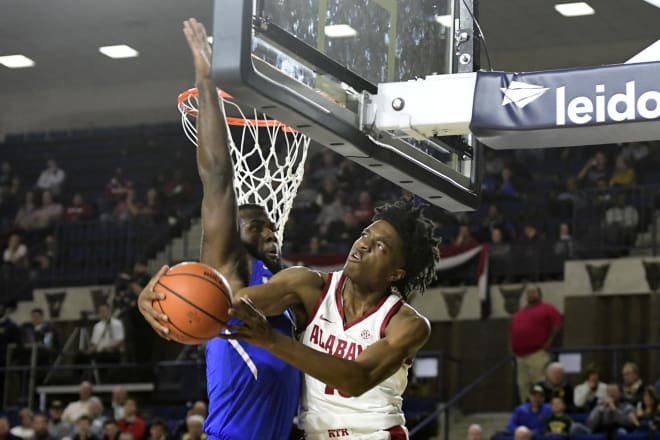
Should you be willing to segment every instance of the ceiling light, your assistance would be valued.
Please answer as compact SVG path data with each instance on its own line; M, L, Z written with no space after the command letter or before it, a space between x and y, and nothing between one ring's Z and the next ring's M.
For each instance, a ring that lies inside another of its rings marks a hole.
M448 14L446 15L436 15L435 17L435 21L445 27L450 28L452 27L452 21L453 23L452 16Z
M357 35L357 31L349 25L345 24L339 24L337 25L331 25L325 26L325 35L330 38L342 38L353 37Z
M554 7L556 11L562 15L567 17L571 17L589 15L593 15L595 12L593 8L589 4L585 2L576 2L572 3L566 3L556 4Z
M19 54L19 55L0 56L0 64L1 64L9 68L23 68L35 66L35 62L31 59L23 55Z
M136 50L126 45L114 45L112 46L107 46L99 47L99 51L103 54L111 58L115 59L136 57L140 54Z
M660 8L660 0L644 0L648 3L659 8Z

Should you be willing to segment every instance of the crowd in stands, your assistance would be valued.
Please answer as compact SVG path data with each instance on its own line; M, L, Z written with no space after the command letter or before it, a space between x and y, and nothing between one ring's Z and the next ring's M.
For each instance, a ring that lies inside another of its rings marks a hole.
M120 385L113 388L110 399L105 401L94 393L93 386L90 382L85 381L80 384L78 400L66 402L56 399L49 402L47 411L34 413L30 408L24 408L19 411L16 420L12 420L5 414L0 413L0 438L4 440L180 440L205 440L208 436L201 431L207 414L207 404L203 401L197 401L191 404L185 413L177 416L164 418L157 415L142 416L137 399L127 394L125 388Z

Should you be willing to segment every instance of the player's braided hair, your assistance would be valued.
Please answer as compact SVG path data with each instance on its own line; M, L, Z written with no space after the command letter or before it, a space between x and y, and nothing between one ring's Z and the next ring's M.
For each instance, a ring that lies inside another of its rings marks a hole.
M428 205L424 204L415 207L412 199L402 199L393 203L384 205L376 208L373 220L384 220L391 224L398 233L402 241L406 276L392 285L406 301L411 294L423 292L427 286L435 277L434 265L439 256L438 243L433 236L434 225L428 218L424 217L422 211Z

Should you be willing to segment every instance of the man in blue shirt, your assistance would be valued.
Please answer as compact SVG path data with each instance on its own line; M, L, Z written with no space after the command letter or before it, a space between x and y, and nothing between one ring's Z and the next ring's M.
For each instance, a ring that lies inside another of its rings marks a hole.
M543 423L546 418L552 416L552 411L549 404L544 403L544 389L539 385L531 385L529 395L529 401L522 404L515 408L505 430L513 434L519 426L525 426L535 434L543 435Z
M229 153L227 128L219 105L216 87L211 78L210 65L211 51L203 25L194 19L184 21L184 33L193 56L198 94L199 112L197 121L199 147L197 151L198 170L203 186L202 219L203 233L201 261L218 270L226 277L233 291L248 286L265 283L279 267L279 250L273 230L274 226L263 207L256 205L238 205L234 187L233 163ZM288 439L298 407L301 376L299 371L264 350L243 341L229 341L215 338L207 342L206 353L209 414L204 425L204 430L212 440L243 440L248 439L279 440ZM165 296L152 292L157 280L168 269L164 266L142 292L138 302L141 313L161 337L168 339L168 330L159 321L167 318L153 308L152 301ZM269 322L279 331L289 336L294 336L295 319L290 313L269 318Z

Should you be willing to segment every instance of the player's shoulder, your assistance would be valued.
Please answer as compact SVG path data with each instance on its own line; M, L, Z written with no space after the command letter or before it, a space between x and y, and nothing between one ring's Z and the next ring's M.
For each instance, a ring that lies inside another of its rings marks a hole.
M284 282L303 286L318 287L322 287L328 279L329 274L325 273L303 266L292 266L277 273L271 280L273 282Z
M426 337L430 334L431 328L429 320L408 303L404 302L398 310L392 317L386 331L390 330L394 332L404 331L417 333L421 337Z

